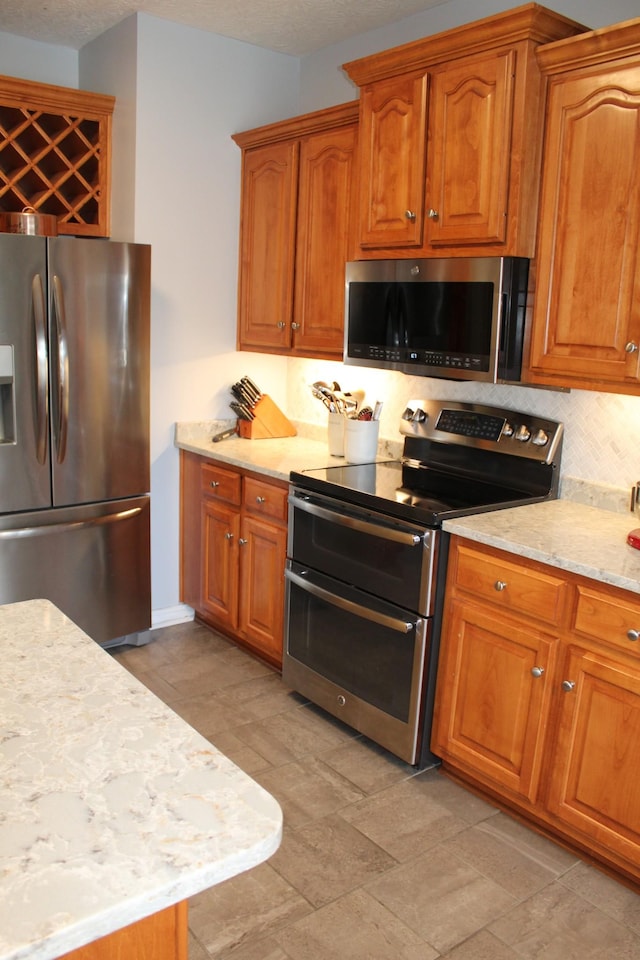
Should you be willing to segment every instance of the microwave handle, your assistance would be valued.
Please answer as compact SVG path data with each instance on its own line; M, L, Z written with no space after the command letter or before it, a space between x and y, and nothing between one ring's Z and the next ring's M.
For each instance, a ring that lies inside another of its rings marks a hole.
M392 303L393 295L393 287L389 287L386 292L385 297L385 304L384 308L385 316L385 344L392 347L398 345L397 340L396 312Z
M398 333L399 345L403 347L409 347L409 341L407 323L407 317L408 313L404 288L401 285L398 290L397 305L397 313Z
M309 498L289 495L289 504L296 509L301 509L315 517L364 533L410 546L417 546L424 542L424 537L411 532L393 529L345 515L311 502Z
M292 571L287 569L284 576L297 586L322 600L357 616L404 634L409 633L420 625L420 619L415 623L391 617L355 603L328 591Z

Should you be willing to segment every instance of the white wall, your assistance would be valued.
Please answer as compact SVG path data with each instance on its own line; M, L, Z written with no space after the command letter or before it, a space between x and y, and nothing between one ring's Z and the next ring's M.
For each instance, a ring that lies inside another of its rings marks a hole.
M39 82L75 88L78 84L78 56L76 51L70 48L47 44L0 32L0 72L7 76L22 78Z
M234 132L298 112L298 60L143 15L138 17L138 61L136 179L136 240L153 243L152 344L152 600L154 610L173 607L178 599L178 514L179 492L178 457L173 444L174 421L229 417L229 385L247 371L281 402L285 399L286 361L281 358L252 357L235 352L237 269L240 187L240 152L229 136Z
M135 237L137 106L137 19L135 15L124 20L91 43L87 44L79 53L79 86L84 89L109 94L116 97L112 125L112 166L111 239L131 242Z
M514 0L475 0L472 4L465 0L451 0L388 26L362 34L304 57L301 62L301 111L306 112L357 98L358 91L341 69L341 65L352 60L510 9L519 4ZM592 29L640 16L639 0L609 0L605 3L600 0L548 0L544 5L565 16Z

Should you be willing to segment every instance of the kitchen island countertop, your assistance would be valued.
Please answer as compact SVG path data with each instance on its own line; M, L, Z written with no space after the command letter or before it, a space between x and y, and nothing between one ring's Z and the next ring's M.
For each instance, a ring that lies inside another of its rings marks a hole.
M578 574L640 594L640 551L628 545L625 540L630 530L638 526L638 520L630 513L619 513L563 499L544 502L445 521L443 527L447 532Z
M49 960L160 911L267 859L280 844L282 824L281 808L272 797L160 701L47 600L0 605L0 960Z

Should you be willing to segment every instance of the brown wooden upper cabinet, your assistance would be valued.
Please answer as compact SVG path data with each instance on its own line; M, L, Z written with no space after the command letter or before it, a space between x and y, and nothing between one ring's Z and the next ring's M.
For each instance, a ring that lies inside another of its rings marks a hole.
M356 152L358 105L356 101L232 136L242 150L242 182L238 316L238 349L324 358L341 358L343 349L344 280L345 261L352 259L353 246L355 150Z
M358 258L412 256L493 255L534 256L538 192L542 144L545 82L535 59L536 46L583 32L586 28L532 2L510 11L343 65L348 75L361 89L360 112Z
M582 35L569 42L555 43L539 51L539 63L549 82L535 298L529 378L534 382L638 394L640 385L640 19Z

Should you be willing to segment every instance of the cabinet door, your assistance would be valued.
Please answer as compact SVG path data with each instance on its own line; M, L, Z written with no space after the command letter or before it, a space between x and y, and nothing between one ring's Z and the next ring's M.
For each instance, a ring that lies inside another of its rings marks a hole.
M638 67L552 79L549 92L546 149L543 173L537 283L532 336L531 367L534 373L550 376L553 382L580 385L581 381L637 386L640 382L640 260L640 71Z
M561 678L565 688L559 690L560 708L555 759L550 771L548 806L557 819L584 840L596 843L637 866L640 861L640 778L638 774L638 744L640 740L640 672L636 661L622 659L617 663L597 652L572 647L567 653Z
M202 504L202 570L202 590L201 605L205 613L212 617L223 627L234 630L238 627L238 548L240 528L240 513L238 509L205 499Z
M350 259L354 199L353 194L356 127L350 127L310 135L301 141L300 154L296 271L295 284L293 349L297 353L342 356L344 321L344 280L345 262Z
M493 614L479 606L452 601L448 610L447 623L441 645L432 749L444 759L461 764L466 771L502 793L534 803L538 793L545 730L550 698L549 683L555 652L555 638L537 634L532 628Z
M245 516L242 523L242 544L240 552L240 634L271 661L280 667L282 662L284 606L284 571L286 555L286 529L257 518Z
M297 142L284 142L244 151L241 215L239 310L238 349L263 349L286 350L290 347L294 267L298 147Z
M422 239L425 175L426 141L426 115L428 74L400 76L378 81L362 87L361 94L360 134L360 243L363 248L420 246Z
M459 245L506 242L515 64L515 54L510 51L457 61L434 72L431 77L429 148L425 230L427 244Z

